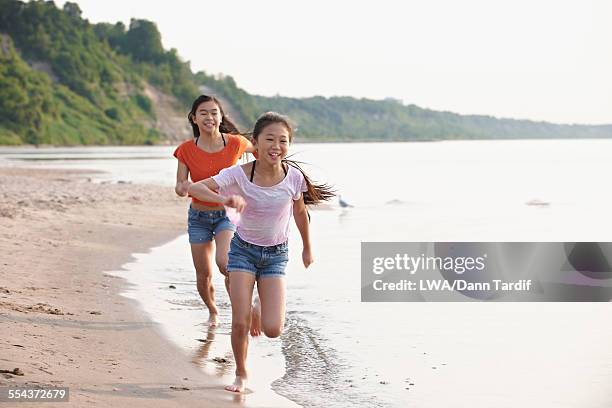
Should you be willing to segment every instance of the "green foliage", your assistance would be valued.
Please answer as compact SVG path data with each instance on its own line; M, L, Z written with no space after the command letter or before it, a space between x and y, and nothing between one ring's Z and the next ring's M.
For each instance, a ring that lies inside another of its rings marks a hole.
M11 131L5 128L0 127L0 145L19 145L23 143L23 142L19 136Z
M146 96L139 93L134 96L134 99L137 105L145 112L151 114L153 114L153 105L151 100Z
M19 143L72 145L77 144L142 143L160 138L151 136L150 132L133 120L116 122L125 114L133 117L132 111L140 111L135 102L119 102L103 111L87 98L76 93L64 85L52 81L45 73L34 70L23 61L13 46L10 38L3 35L0 39L0 107L0 144L15 144ZM131 127L125 124L136 123ZM122 132L128 129L125 137Z
M182 62L177 53L176 49L172 49L168 52L164 51L161 41L161 35L153 22L139 19L132 19L128 31L121 22L114 25L103 23L96 24L93 29L99 39L103 41L117 53L129 57L128 69L136 72L149 82L165 92L176 96L182 103L189 104L198 94L196 83L188 63Z
M26 138L34 143L38 141L40 134L46 130L50 121L57 117L57 108L53 101L51 82L46 75L31 70L27 64L19 58L9 37L0 34L0 115L1 119L0 128L7 130L7 132L2 139L14 140L16 135Z
M144 20L132 20L128 31L122 23L93 25L83 19L78 4L67 2L60 10L50 1L35 0L27 3L15 0L0 0L0 60L0 142L5 143L19 143L86 144L129 144L152 143L161 140L160 133L151 130L154 111L152 101L140 93L144 80L159 86L161 90L189 103L197 94L197 88L188 63L181 62L174 50L164 52L161 42L161 37L154 23ZM34 70L25 60L38 67Z
M114 107L104 110L105 115L112 119L118 121L120 120L120 115L118 109Z
M131 19L130 27L121 42L122 46L122 51L130 55L138 62L147 62L158 63L163 62L165 54L161 41L161 36L155 24L155 23L145 20Z
M238 121L247 128L252 127L257 117L264 112L272 110L289 116L297 126L296 137L303 141L390 141L458 139L539 138L612 137L612 126L571 126L523 120L501 119L479 115L464 116L448 112L442 112L419 108L415 105L405 105L400 101L392 99L381 100L359 99L348 97L315 97L307 98L267 97L251 95L238 87L231 76L214 77L199 71L195 76L198 82L211 88L231 102L239 115Z
M612 125L594 126L570 126L524 120L502 119L479 115L460 115L448 112L433 111L412 105L407 106L396 100L387 100L379 101L346 97L325 98L321 97L303 98L265 97L255 96L253 104L259 112L271 110L288 115L298 126L296 135L300 140L337 141L395 141L418 140L552 138L591 138L612 137Z

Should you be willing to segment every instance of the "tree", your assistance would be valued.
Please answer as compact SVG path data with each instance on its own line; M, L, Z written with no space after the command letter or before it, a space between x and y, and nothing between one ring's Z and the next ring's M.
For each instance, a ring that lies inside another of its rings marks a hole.
M63 11L71 18L80 20L82 12L79 6L76 3L66 2L63 7Z
M125 51L133 57L136 61L147 62L159 62L163 59L164 53L161 41L161 36L154 23L146 20L131 19L130 27L126 35L124 45Z

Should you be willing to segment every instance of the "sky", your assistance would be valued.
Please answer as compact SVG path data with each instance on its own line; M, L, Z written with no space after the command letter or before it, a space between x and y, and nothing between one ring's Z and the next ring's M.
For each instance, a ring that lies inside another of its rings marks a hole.
M74 0L91 23L123 21L128 26L132 17L156 22L165 49L176 48L181 58L190 62L193 71L231 75L240 87L253 94L304 97L317 95L380 99L393 98L422 107L465 114L477 114L561 123L612 124L612 0L378 0L374 1L324 0L293 1L281 0L198 0L153 1L149 0ZM55 1L61 7L66 1Z

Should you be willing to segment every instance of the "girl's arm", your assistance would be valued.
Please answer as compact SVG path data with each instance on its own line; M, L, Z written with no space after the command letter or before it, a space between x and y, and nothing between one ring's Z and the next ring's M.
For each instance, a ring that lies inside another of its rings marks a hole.
M198 200L212 202L219 202L226 206L234 208L239 214L246 206L246 202L240 195L232 195L228 197L224 197L215 192L219 190L219 186L212 177L199 182L190 184L188 190L189 195L198 199Z
M296 225L300 233L302 239L303 245L302 259L305 267L308 268L314 261L312 254L311 248L309 226L307 210L304 201L303 196L293 202L293 214Z
M186 165L178 160L178 164L176 180L175 191L178 196L183 197L187 195L188 188L191 183L188 179L189 171Z
M247 139L247 142L245 152L247 153L251 153L257 160L258 156L257 151L251 141Z
M245 152L250 153L255 153L255 149L251 141L247 139L247 143L246 147Z

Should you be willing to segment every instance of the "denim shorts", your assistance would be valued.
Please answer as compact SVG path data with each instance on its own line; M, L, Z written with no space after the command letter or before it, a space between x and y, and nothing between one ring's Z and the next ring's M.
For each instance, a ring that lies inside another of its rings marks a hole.
M207 211L200 211L190 207L188 214L188 228L189 242L193 244L204 243L212 241L214 236L221 231L228 230L235 231L236 227L229 219L226 215L225 210Z
M227 268L228 272L232 272L243 271L251 273L258 279L261 277L283 277L285 274L285 269L288 262L288 247L287 242L280 244L266 247L248 243L235 234L230 244L229 259Z

